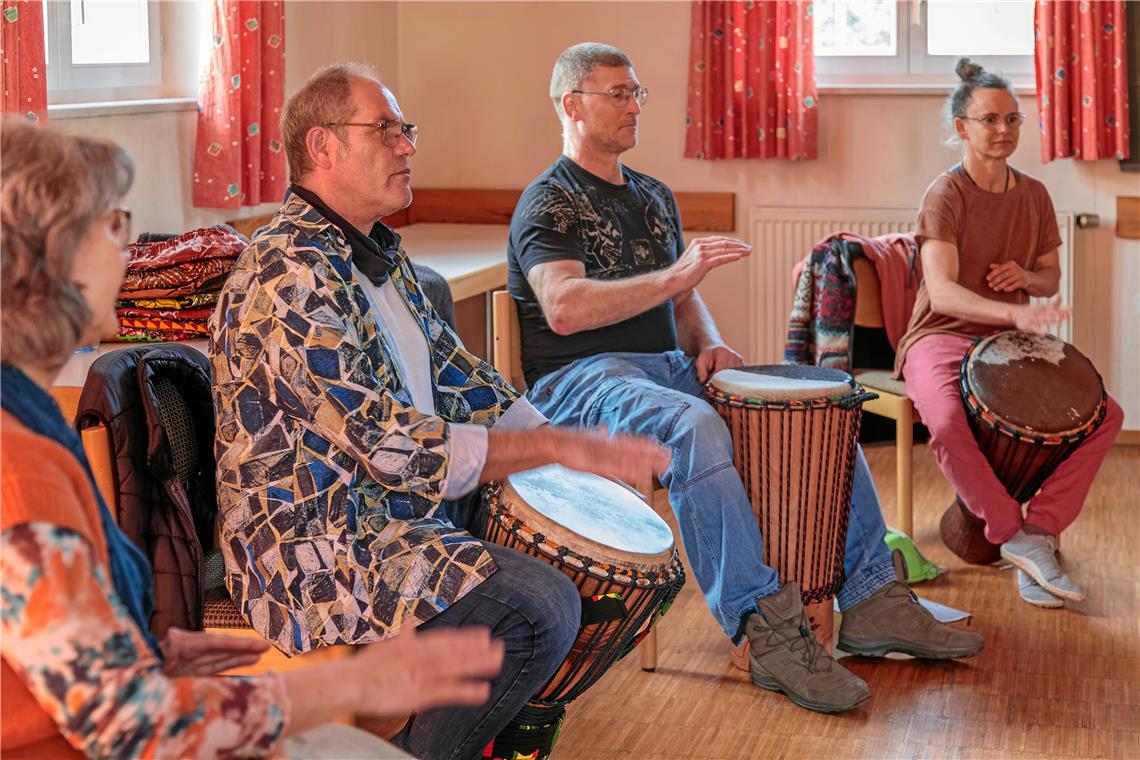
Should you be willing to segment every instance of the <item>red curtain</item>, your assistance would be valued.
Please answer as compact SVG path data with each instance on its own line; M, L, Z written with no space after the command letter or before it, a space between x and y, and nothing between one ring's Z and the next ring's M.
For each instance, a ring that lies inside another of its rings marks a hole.
M213 46L208 73L201 82L194 167L194 203L195 207L236 208L282 199L286 186L286 162L281 139L280 120L284 99L284 2L260 2L256 0L213 0Z
M813 30L810 2L779 0L747 2L715 0L698 0L692 3L691 43L685 157L703 159L782 157L796 159L815 159L818 153L818 101L814 79Z
M1035 6L1035 48L1037 95L1040 117L1043 162L1065 157L1088 160L1129 157L1129 113L1127 71L1126 11L1122 0L1103 0L1072 2L1068 0L1038 0Z
M0 5L0 89L3 93L3 114L16 113L33 122L47 119L47 89L42 0L4 0Z

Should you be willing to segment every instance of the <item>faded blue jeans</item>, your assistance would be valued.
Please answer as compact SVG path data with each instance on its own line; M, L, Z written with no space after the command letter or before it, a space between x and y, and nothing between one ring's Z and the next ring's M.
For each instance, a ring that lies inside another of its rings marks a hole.
M669 471L661 479L669 494L692 570L712 613L727 635L738 643L742 630L742 620L757 610L757 599L775 593L781 585L776 571L764 563L760 531L743 484L734 467L730 432L718 414L703 398L693 359L678 350L664 353L607 353L581 359L540 379L526 394L533 404L556 425L591 427L605 425L612 432L635 433L654 437L673 450ZM884 538L886 528L869 468L860 447L856 459L844 565L846 581L837 598L842 611L861 602L896 576Z

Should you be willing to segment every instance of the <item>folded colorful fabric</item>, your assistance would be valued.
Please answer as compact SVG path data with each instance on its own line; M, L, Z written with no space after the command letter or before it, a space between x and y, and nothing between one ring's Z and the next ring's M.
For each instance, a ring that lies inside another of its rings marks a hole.
M227 225L196 229L160 242L130 244L128 248L128 272L139 272L167 268L188 262L222 258L234 259L245 249L249 241Z
M165 331L147 330L120 326L118 333L106 340L113 342L171 342L191 340L201 340L204 336L199 333L175 330Z
M192 294L180 297L160 298L138 298L122 299L118 301L117 308L130 309L190 309L207 306L213 306L219 301L220 291L212 291Z
M232 268L234 262L234 258L214 259L187 262L176 266L138 272L128 270L121 287L120 298L168 297L183 296L205 291L219 289L221 283Z
M128 307L130 308L118 308L116 312L120 319L127 318L179 320L204 321L208 320L213 313L214 308L178 309L153 309Z
M155 319L147 318L119 317L120 330L124 329L166 332L176 332L187 333L199 336L208 336L208 324L203 320Z

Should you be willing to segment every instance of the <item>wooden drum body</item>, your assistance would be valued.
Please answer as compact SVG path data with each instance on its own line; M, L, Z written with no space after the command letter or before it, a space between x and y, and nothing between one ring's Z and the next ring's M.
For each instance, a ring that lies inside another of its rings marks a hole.
M969 422L980 448L1011 497L1022 503L1028 501L1062 462L1102 423L1107 409L1107 397L1103 382L1092 363L1073 346L1055 337L1005 329L979 339L966 354L961 365L960 384Z
M630 490L603 478L553 465L509 476L503 483L492 483L483 492L483 509L479 521L484 539L542 559L566 573L580 590L583 601L581 630L565 662L545 686L537 692L531 703L544 706L565 705L586 690L616 661L632 650L672 601L683 584L684 574L669 526Z
M833 598L844 582L844 555L855 459L863 401L876 397L863 391L846 372L811 366L767 365L720 371L709 381L707 397L728 425L733 441L734 461L757 518L762 536L765 562L778 572L782 581L797 581L813 632L821 643L830 648L833 635Z

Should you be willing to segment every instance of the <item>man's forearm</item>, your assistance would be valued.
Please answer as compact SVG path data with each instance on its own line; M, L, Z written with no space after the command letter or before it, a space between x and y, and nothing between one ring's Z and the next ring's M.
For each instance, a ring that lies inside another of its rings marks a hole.
M578 277L564 281L558 289L555 299L547 306L545 313L552 330L559 335L569 335L618 323L639 315L674 297L683 289L670 268L617 280L602 280Z
M674 299L675 315L679 345L689 356L695 356L708 347L722 344L723 341L712 317L695 289Z

